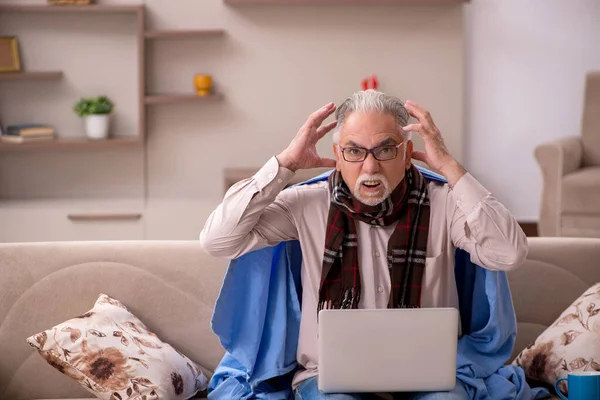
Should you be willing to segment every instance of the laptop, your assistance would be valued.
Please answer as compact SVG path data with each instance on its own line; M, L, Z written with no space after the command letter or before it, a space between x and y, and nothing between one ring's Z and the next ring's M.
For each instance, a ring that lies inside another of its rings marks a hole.
M323 310L319 312L318 339L319 372L318 379L318 387L322 392L331 393L447 391L455 389L459 314L455 308L423 308L421 309L366 309L344 310Z

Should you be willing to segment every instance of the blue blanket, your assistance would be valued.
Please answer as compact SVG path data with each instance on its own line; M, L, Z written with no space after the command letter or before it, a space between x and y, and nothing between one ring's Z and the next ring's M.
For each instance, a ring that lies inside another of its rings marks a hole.
M230 262L215 308L211 324L226 352L209 383L208 399L262 399L275 400L292 398L291 381L297 365L296 356L300 324L302 291L300 276L302 257L299 241L291 241L251 252ZM544 389L531 389L527 383L521 368L505 364L510 357L516 337L516 319L507 277L504 272L490 271L471 263L468 252L456 249L455 269L463 336L458 341L457 378L464 384L472 400L535 400L547 397L549 393ZM427 179L445 182L444 178L425 169L419 168ZM326 179L328 172L302 184Z

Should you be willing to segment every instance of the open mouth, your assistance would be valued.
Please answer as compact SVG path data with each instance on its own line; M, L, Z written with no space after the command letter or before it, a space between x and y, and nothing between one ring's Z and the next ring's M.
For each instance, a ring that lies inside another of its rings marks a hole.
M380 181L366 181L362 183L362 185L363 187L370 191L374 190L378 190L381 186L382 185Z

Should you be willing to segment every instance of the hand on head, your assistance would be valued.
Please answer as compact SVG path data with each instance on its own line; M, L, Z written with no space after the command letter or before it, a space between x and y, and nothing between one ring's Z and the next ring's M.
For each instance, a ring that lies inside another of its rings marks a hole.
M289 146L281 153L277 157L280 165L293 171L300 169L308 169L322 167L335 167L337 162L333 159L319 157L316 148L316 143L336 126L336 120L321 127L326 118L335 112L336 108L334 103L329 103L312 113L304 124L299 130Z
M413 150L412 158L425 163L430 167L438 172L444 170L443 166L454 160L447 149L440 131L436 126L429 112L421 106L407 99L404 105L405 108L411 116L417 119L418 123L406 125L402 129L407 132L414 131L418 133L424 141L425 151Z
M425 152L417 151L413 151L412 158L424 162L431 168L443 175L446 179L451 188L455 185L466 172L460 163L449 153L439 129L435 125L429 112L419 105L411 101L406 101L405 106L410 115L417 119L420 123L410 124L402 128L406 131L417 131L423 140L425 147Z

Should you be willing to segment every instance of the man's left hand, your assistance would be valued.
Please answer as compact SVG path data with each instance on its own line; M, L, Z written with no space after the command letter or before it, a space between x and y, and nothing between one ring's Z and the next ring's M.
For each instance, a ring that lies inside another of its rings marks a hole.
M452 187L466 172L448 151L440 131L436 126L429 112L421 106L409 100L404 105L409 114L418 120L420 123L410 124L402 128L407 132L414 131L418 132L424 142L426 152L414 150L412 154L413 159L424 162L430 167L444 176Z

